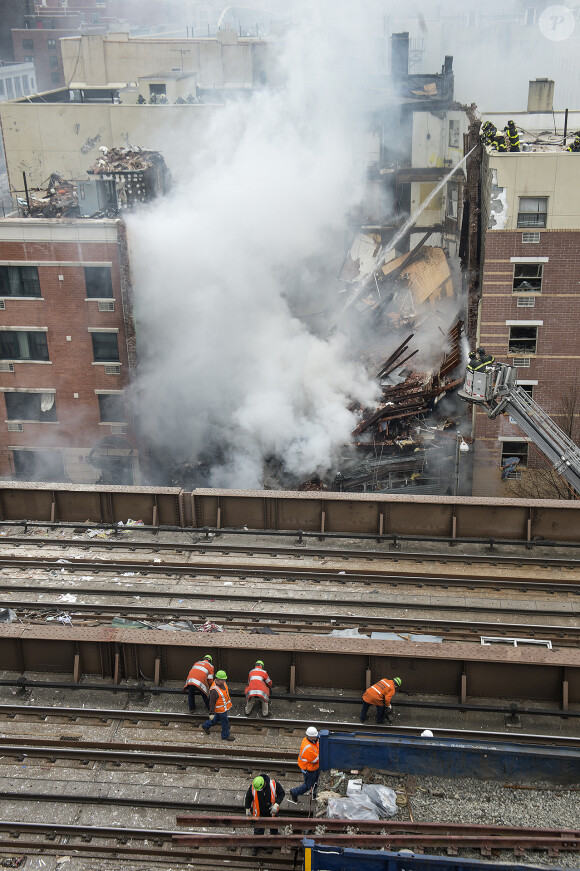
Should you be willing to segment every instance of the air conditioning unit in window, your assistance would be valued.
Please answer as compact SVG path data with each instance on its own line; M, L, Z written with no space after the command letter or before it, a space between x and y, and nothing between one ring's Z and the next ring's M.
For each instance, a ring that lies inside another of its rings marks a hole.
M531 296L523 296L517 298L517 307L535 307L535 297Z
M513 357L513 366L516 368L530 368L530 357Z
M112 301L99 301L98 306L98 310L101 312L113 312L115 309L115 304L114 300Z
M23 430L23 425L22 423L12 422L8 422L7 424L7 428L9 432L22 432Z
M0 299L0 310L4 310L6 307L5 301L4 299Z
M0 361L0 372L14 372L14 363L5 361Z
M108 364L104 366L105 370L105 374L110 375L121 375L121 368L120 364Z
M526 244L527 243L540 243L540 232L528 232L526 233L522 233L522 243Z
M127 431L127 429L126 425L111 425L111 434L114 435L126 435Z

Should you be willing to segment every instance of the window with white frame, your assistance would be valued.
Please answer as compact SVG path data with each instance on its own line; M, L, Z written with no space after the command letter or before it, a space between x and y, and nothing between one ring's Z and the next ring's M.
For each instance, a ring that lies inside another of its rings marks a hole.
M547 220L547 211L548 197L520 197L519 202L517 224L517 228L545 228Z
M537 352L538 330L538 326L523 325L521 326L510 326L509 331L508 353L520 356L528 356Z
M514 263L514 275L512 289L514 293L521 293L526 294L537 293L541 293L542 289L543 267L543 263Z

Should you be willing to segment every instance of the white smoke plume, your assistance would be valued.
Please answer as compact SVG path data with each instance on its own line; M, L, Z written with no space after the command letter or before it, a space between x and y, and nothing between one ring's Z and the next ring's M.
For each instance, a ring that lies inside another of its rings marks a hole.
M298 479L328 471L338 448L348 440L357 420L346 408L353 399L371 405L377 388L367 377L340 330L329 336L313 334L297 315L323 310L337 288L335 279L344 251L346 213L360 193L363 162L357 152L361 126L357 67L345 62L345 34L336 4L308 4L279 48L280 86L255 92L251 98L214 109L202 134L168 130L168 153L174 180L174 192L128 220L134 278L139 354L143 361L138 386L140 424L159 455L176 462L210 460L209 484L248 489L262 485L264 461L274 458L288 476ZM362 4L356 4L357 21L361 21Z

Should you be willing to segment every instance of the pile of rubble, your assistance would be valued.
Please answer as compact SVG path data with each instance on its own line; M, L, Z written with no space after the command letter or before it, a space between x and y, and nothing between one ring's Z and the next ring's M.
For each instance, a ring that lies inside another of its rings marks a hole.
M18 205L23 209L26 216L38 218L67 217L78 215L78 197L76 185L64 179L60 174L55 172L51 175L46 189L29 191L26 199L18 198Z
M159 152L142 149L138 147L130 148L121 147L108 149L105 145L99 148L101 155L88 171L92 175L134 172L144 172L161 163L165 166L163 159Z

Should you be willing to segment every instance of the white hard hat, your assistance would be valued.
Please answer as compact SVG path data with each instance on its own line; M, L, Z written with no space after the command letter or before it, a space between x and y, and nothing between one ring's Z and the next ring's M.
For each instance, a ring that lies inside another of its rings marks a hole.
M421 737L428 738L433 738L434 736L432 731L427 729L428 730L424 730L421 734Z
M318 731L315 727L311 726L307 728L306 732L306 736L311 739L315 739L318 738Z

